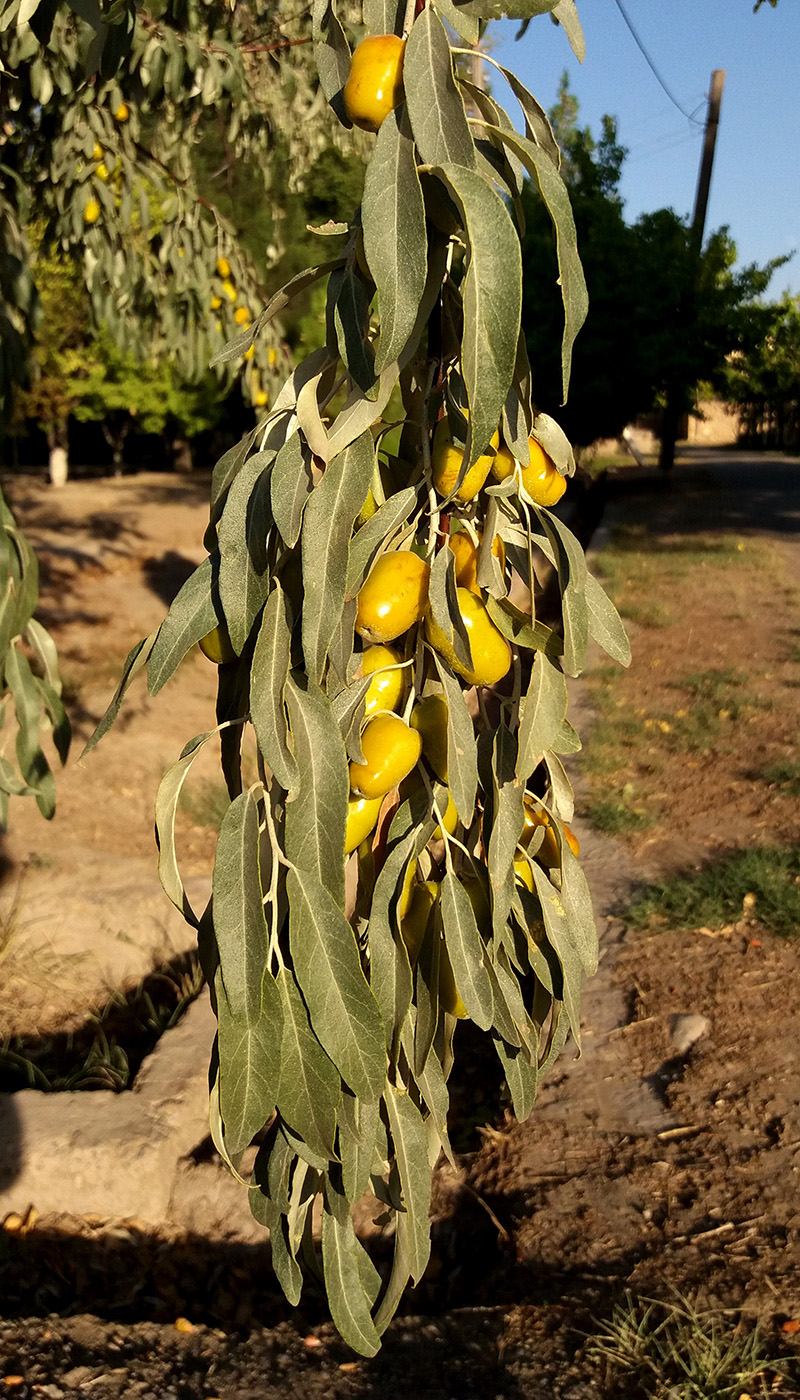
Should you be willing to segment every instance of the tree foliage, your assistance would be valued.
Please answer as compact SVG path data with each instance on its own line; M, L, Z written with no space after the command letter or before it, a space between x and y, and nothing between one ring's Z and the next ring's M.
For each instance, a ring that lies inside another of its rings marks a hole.
M726 369L725 397L739 409L744 437L754 444L796 451L800 445L800 298L787 293L776 303L757 308L761 336L745 349L730 357Z
M366 28L406 34L401 98L379 126L355 219L319 231L337 242L329 259L293 279L273 301L276 308L313 285L325 286L325 340L287 376L267 415L214 469L206 559L183 587L158 631L135 646L93 744L108 731L135 676L145 670L151 694L160 691L196 642L220 663L216 727L192 739L161 783L156 803L160 875L169 896L195 928L219 1023L212 1068L211 1127L217 1150L248 1186L251 1210L270 1230L274 1269L291 1303L299 1301L305 1267L322 1274L335 1325L356 1351L373 1355L409 1280L420 1281L429 1257L430 1172L441 1151L449 1155L447 1086L459 1017L469 1017L492 1038L519 1118L530 1115L539 1082L571 1033L578 1042L580 985L597 961L591 902L569 829L574 796L561 759L580 745L567 717L567 677L581 672L591 636L623 665L630 658L624 631L568 527L550 509L575 467L570 445L556 423L534 405L538 368L529 362L522 333L521 203L526 174L538 191L555 235L563 313L558 360L564 393L586 301L572 215L551 125L531 93L506 74L526 121L521 135L498 100L464 77L442 17L471 45L490 16L552 13L579 51L583 40L572 0L522 0L398 8L366 0ZM193 910L180 873L174 815L196 755L218 741L230 802L219 831L211 903ZM322 89L340 117L354 35L330 2L314 7L314 46ZM381 1276L355 1234L352 1210L368 1188L394 1231L394 1262ZM388 642L388 677L402 676L398 713L371 692L370 648ZM269 310L221 353L234 359L267 326ZM546 579L555 580L560 601L553 614L539 615ZM319 1248L313 1234L317 1199L323 1207ZM247 1150L258 1131L263 1135L253 1166Z
M677 393L685 409L692 407L694 390L701 381L721 393L725 381L727 357L756 343L761 330L758 303L782 258L735 270L736 248L726 228L710 235L699 258L690 226L671 209L656 210L627 225L619 187L625 155L613 118L604 118L601 138L596 142L588 129L578 126L578 105L563 79L557 107L550 113L564 153L564 176L570 192L590 301L589 316L576 348L570 401L563 409L559 362L553 347L560 319L559 299L554 284L555 260L550 232L534 189L525 186L522 196L527 228L523 240L524 324L529 355L537 367L537 393L540 405L556 415L573 441L585 446L599 437L617 436L625 425Z

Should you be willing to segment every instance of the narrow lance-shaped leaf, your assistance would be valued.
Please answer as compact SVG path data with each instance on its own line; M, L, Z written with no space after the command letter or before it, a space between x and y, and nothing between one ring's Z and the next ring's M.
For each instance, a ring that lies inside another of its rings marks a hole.
M588 622L590 634L610 657L626 667L630 664L631 656L630 644L623 624L616 609L593 574L587 573L585 594L589 617Z
M166 894L188 922L195 928L199 928L199 921L190 904L186 895L179 869L175 841L175 822L178 804L182 788L194 761L204 744L220 732L217 728L197 736L186 745L177 763L168 770L161 782L156 795L155 813L156 838L159 851L158 874Z
M498 193L477 173L452 164L443 164L440 172L462 213L468 241L468 268L462 287L464 326L462 342L462 370L470 407L469 451L462 469L465 473L486 449L499 422L514 372L521 315L521 256L519 240L507 207Z
M371 433L363 434L342 453L330 462L320 483L315 487L305 512L302 529L302 551L304 594L302 621L303 650L309 675L316 683L321 683L329 646L339 624L346 597L349 541L354 522L367 496L374 465L374 448Z
M546 655L537 652L533 662L528 689L523 706L518 736L517 774L523 783L528 779L540 762L542 751L553 746L560 732L567 711L567 690L565 677Z
M148 688L152 696L156 695L173 674L188 651L217 625L218 618L214 600L215 578L219 565L218 557L208 555L180 589L157 633L148 661Z
M426 7L417 18L411 30L405 53L403 75L405 98L414 138L422 160L427 165L441 165L447 163L469 168L475 166L475 151L462 99L454 80L452 54L443 23L432 7Z
M487 951L478 931L474 913L467 893L451 870L442 879L441 892L442 921L446 944L452 967L456 986L470 1017L482 1030L488 1030L493 1020L493 1001L491 984L484 963Z
M585 55L585 40L574 0L558 0L552 11L552 15L564 29L572 49L579 61L583 62Z
M117 689L105 713L86 744L81 757L85 757L105 735L112 726L116 719L127 691L136 674L147 664L158 634L154 632L148 637L137 643L131 650L126 660Z
M313 487L310 450L296 431L288 439L277 455L270 481L271 504L274 520L286 545L291 549L299 539L303 513Z
M349 127L351 123L346 113L342 98L342 90L348 78L351 58L349 45L332 0L314 0L312 11L312 30L315 60L322 89L328 101L344 124Z
M306 871L301 875L291 868L286 876L290 909L289 936L294 969L309 1011L312 1029L353 1093L359 1098L374 1099L379 1096L385 1079L386 1061L383 1024L377 1004L364 975L353 930L342 912L326 889Z
M323 1212L322 1227L322 1251L325 1286L334 1323L344 1340L361 1356L374 1356L379 1349L380 1339L372 1320L370 1302L363 1288L358 1253L362 1248L356 1237L349 1213L341 1220L326 1206Z
M5 656L5 678L13 700L18 727L16 742L16 753L22 776L34 792L37 805L43 816L51 819L55 810L55 782L40 742L40 729L42 717L42 699L37 683L26 657L13 645Z
M408 519L418 494L413 486L392 495L358 531L350 543L347 583L347 592L350 597L359 589L375 554L387 537Z
M219 569L219 592L232 646L237 655L243 650L254 621L266 598L270 586L266 554L266 540L271 518L268 484L273 455L259 452L247 462L232 485L218 528L220 562Z
M494 739L492 768L493 784L492 825L488 851L488 870L493 893L493 916L495 933L499 934L507 919L510 907L514 881L513 858L524 826L524 783L517 778L515 771L517 748L515 737L504 723L497 727Z
M447 702L448 710L447 752L448 758L447 776L449 788L459 816L466 827L470 826L474 813L478 777L477 764L477 753L473 722L468 710L461 687L436 654L435 659Z
M287 859L299 869L309 871L329 890L340 906L344 906L344 851L349 783L346 751L339 727L329 701L319 689L299 676L289 676L286 689L298 774L297 784L286 806L285 841Z
M250 709L259 749L281 786L289 792L297 783L297 766L290 747L284 695L291 659L291 629L285 596L280 584L276 583L266 603L252 660L250 683Z
M535 181L552 221L555 232L560 282L565 315L562 343L562 383L564 400L567 396L574 340L586 316L588 303L585 281L578 253L575 225L567 189L549 154L526 138L497 127L492 129L503 142L519 156Z
M233 1156L244 1150L268 1120L273 1111L279 1094L283 1019L282 1003L276 982L265 968L262 980L260 1009L257 1018L244 1020L232 1013L222 985L217 999L219 1071L219 1101L228 1151Z
M537 512L553 546L561 593L564 642L562 665L569 675L578 675L584 667L589 635L589 612L586 597L586 583L588 575L584 554L578 541L565 524L554 514L537 508Z
M469 634L460 611L455 578L455 557L451 549L440 549L435 556L430 571L428 595L430 608L434 621L452 647L458 660L467 668L472 668L473 662Z
M325 1160L333 1158L335 1150L336 1118L341 1089L341 1077L310 1028L307 1012L293 975L286 967L278 973L277 980L283 1008L280 1081L278 1091L277 1105L282 1118L307 1144Z
M375 358L375 369L378 373L399 356L414 327L427 276L427 239L423 196L415 161L414 145L402 107L391 113L382 124L365 178L362 212L365 256L377 287L381 331Z
M231 803L222 820L218 838L213 878L213 919L223 985L231 1014L246 1022L255 1022L261 1014L263 974L268 962L269 939L264 910L260 863L260 839L258 804L252 792L244 792Z
M372 287L368 285L357 267L345 267L331 275L328 292L330 306L332 302L334 325L339 354L353 381L366 394L370 394L376 379L375 353L369 337L370 307Z
M579 1049L581 1041L580 1022L580 996L583 977L583 969L574 931L560 892L553 885L537 861L532 861L531 865L536 891L539 897L547 936L558 957L563 976L563 1000L572 1034Z
M430 1257L430 1231L429 1216L431 1192L431 1178L428 1165L425 1127L420 1113L406 1092L388 1084L384 1097L386 1104L409 1227L409 1259L410 1273L414 1283L419 1283Z

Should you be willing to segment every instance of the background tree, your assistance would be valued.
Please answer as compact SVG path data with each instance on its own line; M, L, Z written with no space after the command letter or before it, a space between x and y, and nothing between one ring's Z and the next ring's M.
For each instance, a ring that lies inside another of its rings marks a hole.
M688 222L667 208L642 216L632 225L626 224L619 188L625 154L613 119L605 116L599 141L577 123L578 107L564 76L557 105L550 114L564 154L563 174L570 193L590 301L586 324L576 346L570 402L562 408L557 347L559 304L552 239L534 190L527 184L522 196L528 230L523 238L523 318L529 354L538 367L537 394L539 406L556 415L575 444L587 445L599 437L615 437L636 417L662 405L670 394L679 395L684 409L691 409L700 381L722 391L727 356L754 343L760 333L758 303L782 257L763 267L750 266L735 272L736 247L725 228L709 237L698 262Z
M725 397L738 408L743 423L743 437L750 445L797 451L800 446L800 298L786 294L778 302L756 309L762 334L757 341L730 357L725 370Z

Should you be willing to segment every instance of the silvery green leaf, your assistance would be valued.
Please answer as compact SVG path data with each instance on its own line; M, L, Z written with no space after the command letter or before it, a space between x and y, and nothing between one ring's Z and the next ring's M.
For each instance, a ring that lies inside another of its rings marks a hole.
M307 870L329 890L340 906L344 906L344 850L349 782L346 751L338 724L329 701L317 687L296 672L288 678L285 692L289 711L299 781L286 805L285 834L286 857L300 870Z
M223 455L215 465L212 476L210 503L210 512L211 524L214 525L221 515L228 490L244 464L256 436L256 429L253 429Z
M496 126L494 131L522 160L535 182L552 221L556 237L559 274L565 317L562 345L562 386L565 400L568 390L573 344L578 331L586 317L588 301L585 282L578 253L576 230L568 193L562 177L554 165L550 154L526 138Z
M592 976L597 969L598 955L598 939L591 896L583 869L566 841L562 841L562 877L561 896L575 945L587 976Z
M219 554L219 593L232 646L239 656L247 641L254 621L265 601L269 588L269 571L266 547L271 518L269 498L269 473L274 459L271 453L257 453L247 461L231 486L218 528Z
M441 883L441 909L444 934L456 986L469 1015L482 1030L489 1030L493 1020L493 1001L491 984L485 964L488 953L480 936L468 894L451 871L447 871Z
M376 552L388 537L407 520L416 501L417 493L415 487L408 487L391 496L365 524L357 531L350 544L347 581L347 592L350 597L358 591L371 565Z
M276 456L270 484L272 510L275 522L286 545L291 549L296 543L300 536L303 513L313 487L310 450L299 433L295 432L287 440Z
M550 881L538 862L531 862L536 891L540 901L547 937L558 957L563 976L563 1001L573 1036L579 1050L581 1042L580 1017L580 997L583 978L582 960L568 913L561 894Z
M430 608L434 621L452 647L459 662L470 670L473 664L469 635L460 610L455 574L455 555L451 549L440 549L435 555L430 572L428 596Z
M565 676L545 654L538 652L534 657L528 689L522 709L518 738L517 774L523 783L528 779L540 762L543 750L552 747L562 730L567 708L567 691Z
M360 741L361 726L363 721L366 695L373 678L370 674L359 678L348 687L340 692L332 702L332 707L342 734L350 761L358 763L365 762Z
M437 0L437 8L445 20L466 43L472 46L477 44L480 37L480 22L477 16L464 10L464 7L455 0Z
M524 782L516 775L517 745L516 738L505 724L500 724L496 730L493 743L491 825L487 863L492 894L493 926L497 936L508 919L514 885L513 859L524 827Z
M380 1347L380 1339L371 1317L370 1302L363 1286L359 1256L363 1249L357 1240L349 1213L342 1222L326 1205L322 1220L322 1252L325 1286L334 1324L345 1342L362 1356L374 1356Z
M180 589L157 633L148 659L148 688L151 695L156 695L173 674L188 651L218 624L218 615L214 600L215 578L219 565L218 557L208 556L198 567Z
M429 1219L431 1188L431 1177L428 1165L425 1128L420 1113L407 1093L388 1084L384 1095L395 1152L409 1228L409 1264L411 1277L416 1284L420 1281L430 1257L430 1228Z
M42 716L42 699L40 690L26 657L13 644L5 655L5 681L13 701L18 730L15 746L17 759L23 779L34 792L36 802L42 815L49 819L55 812L55 782L40 743L40 731Z
M539 1080L539 1076L536 1067L532 1065L523 1050L507 1045L500 1035L493 1032L492 1039L503 1069L511 1097L515 1115L519 1122L525 1122L533 1111Z
M175 818L183 784L198 753L206 742L220 732L218 728L199 735L186 745L177 763L168 770L158 788L155 805L155 817L156 837L159 853L158 871L161 882L166 894L193 927L198 928L198 920L189 903L179 871L175 842Z
M398 0L364 0L363 7L363 22L367 32L374 35L399 33L398 23L402 23L403 10Z
M385 1080L386 1064L384 1029L378 1005L363 972L353 929L329 892L307 870L299 872L293 868L287 872L287 890L290 908L289 937L294 970L309 1011L312 1029L349 1088L358 1097L369 1100L379 1097Z
M345 33L337 14L332 0L314 0L312 11L312 27L314 54L321 86L325 96L345 126L352 125L345 111L341 93L349 75L351 54Z
M260 860L259 804L252 792L244 792L230 803L220 825L213 876L213 920L223 986L231 1016L241 1021L255 1023L261 1016L263 1000L263 977L268 964L269 938L264 910Z
M250 712L259 748L281 786L291 792L297 783L297 766L290 746L284 696L291 656L291 628L285 596L279 582L275 582L265 606L252 660L250 680Z
M85 757L104 736L112 726L118 714L128 688L136 674L147 664L158 634L154 632L134 646L127 657L117 689L105 713L90 737L80 757Z
M630 664L631 656L630 644L623 624L616 609L594 576L587 572L585 597L588 610L588 625L590 634L610 657L626 667Z
M531 370L528 358L524 333L521 329L518 340L516 360L512 382L503 411L503 440L523 466L529 465L529 438L531 434L533 421L533 410L531 400Z
M563 667L570 676L578 675L585 664L589 633L589 614L586 596L588 572L582 548L572 532L551 512L537 508L537 513L552 543L559 577L564 635Z
M564 29L572 49L579 61L583 62L585 55L585 40L574 0L558 0L552 11L552 15Z
M467 271L462 286L464 322L461 359L470 412L467 470L485 450L498 426L514 372L521 315L521 256L518 236L504 200L477 172L449 163L440 165L440 173L462 214L468 245Z
M555 631L542 622L532 620L530 616L524 613L507 598L497 599L490 596L485 600L489 616L504 636L516 646L545 653L548 657L556 658L561 655L563 648L562 640Z
M373 367L379 373L400 355L414 328L427 277L427 237L423 197L415 158L414 145L403 107L391 113L381 125L374 150L366 171L362 208L362 222L366 260L377 287L380 316L380 338Z
M278 1109L286 1124L296 1132L312 1150L325 1160L334 1158L337 1109L341 1090L340 1076L311 1029L306 1009L293 975L286 967L278 973L277 980L283 1007L283 1030L281 1046L281 1072L278 1090Z
M551 749L545 749L542 755L548 774L552 796L552 805L558 817L565 821L570 821L574 814L574 793L569 779L563 764L557 754Z
M544 413L537 413L532 424L532 435L552 460L561 474L569 477L574 475L576 467L572 446L563 430L555 419Z
M416 19L410 33L404 59L403 78L406 103L414 137L422 162L428 165L440 165L448 163L465 167L475 167L475 151L462 99L454 80L452 54L443 23L432 8L426 8Z
M448 725L447 744L448 766L447 771L448 785L459 816L465 827L469 827L473 819L478 778L477 763L477 752L473 722L466 705L464 694L458 682L436 653L435 660L447 703L448 711Z
M341 618L346 598L349 543L353 525L368 493L375 457L372 435L366 431L342 453L330 461L322 479L314 489L304 515L302 530L302 550L304 593L302 620L303 649L308 673L318 684L322 681L328 650Z
M394 933L389 915L389 908L408 862L417 851L417 833L413 830L390 851L373 889L369 926L370 984L382 1016L385 1033L385 1042L392 1064L396 1061L402 1029L412 996L412 975L407 951L401 938Z
M331 274L329 285L329 305L332 301L333 318L340 357L352 379L365 394L369 395L376 380L376 366L374 349L369 339L370 305L372 298L372 288L366 284L365 280L357 267L345 267Z
M440 1017L440 1004L439 995L443 946L441 924L438 910L434 910L429 916L417 957L414 973L415 996L413 1054L411 1064L415 1075L423 1072L431 1051Z
M280 994L272 975L265 969L261 984L260 1008L256 1016L238 1017L232 1013L224 988L220 986L217 1001L219 1068L219 1103L229 1152L235 1156L246 1148L271 1116L278 1096L283 1015Z
M392 1319L402 1298L410 1276L410 1256L408 1216L404 1213L400 1213L396 1216L394 1250L392 1268L385 1291L374 1317L374 1324L378 1335L382 1334Z
M351 1201L357 1201L368 1187L379 1133L380 1105L379 1100L368 1102L344 1093L341 1100L339 1118L339 1147L342 1166L342 1179L345 1196Z
M451 1165L455 1164L447 1130L447 1119L449 1104L449 1093L441 1064L436 1053L432 1053L428 1057L424 1068L421 1073L414 1076L421 1095L435 1125L441 1147Z

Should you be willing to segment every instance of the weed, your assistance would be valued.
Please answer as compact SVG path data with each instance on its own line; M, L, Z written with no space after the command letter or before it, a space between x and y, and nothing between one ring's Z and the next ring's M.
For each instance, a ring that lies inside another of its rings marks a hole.
M625 1395L650 1400L738 1400L755 1387L762 1396L775 1377L785 1373L786 1362L772 1357L757 1326L749 1327L740 1320L736 1325L727 1315L701 1310L685 1299L666 1302L635 1298L628 1294L625 1304L615 1307L611 1322L601 1324L599 1334L589 1339L586 1348L587 1356L604 1368L609 1387L622 1380Z
M642 810L630 807L624 799L602 798L589 801L587 808L587 816L597 830L610 834L614 834L642 830L653 823L654 817Z
M800 797L800 762L794 761L784 761L769 765L754 776L769 785L779 787L787 796Z
M633 926L644 927L656 923L674 928L720 927L741 918L745 895L755 895L754 917L767 928L778 934L787 935L800 932L800 849L781 847L751 847L701 869L650 886L634 899L627 911L627 918Z

